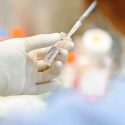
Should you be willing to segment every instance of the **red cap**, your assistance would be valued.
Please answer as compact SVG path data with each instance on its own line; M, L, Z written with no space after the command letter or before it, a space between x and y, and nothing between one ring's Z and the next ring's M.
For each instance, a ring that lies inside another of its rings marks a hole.
M24 28L18 27L14 27L16 28L12 28L10 34L10 36L15 38L24 37L26 36L26 30Z
M76 55L72 50L70 53L69 51L67 62L68 64L72 64L75 60L76 59Z

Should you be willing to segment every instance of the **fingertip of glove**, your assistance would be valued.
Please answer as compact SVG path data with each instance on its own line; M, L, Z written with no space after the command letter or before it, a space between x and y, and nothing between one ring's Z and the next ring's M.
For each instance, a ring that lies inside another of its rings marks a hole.
M66 56L68 55L68 51L67 50L62 48L61 50L60 48L60 54Z
M68 35L66 33L62 32L59 34L61 35L61 39L63 39Z
M53 67L59 68L63 66L62 62L60 61L56 61L53 65L55 66Z
M52 33L51 35L58 37L57 38L61 39L61 33Z
M72 41L68 43L67 47L66 47L68 51L73 49L74 47L74 43Z
M73 47L74 49L74 42L71 41L70 45L72 50Z

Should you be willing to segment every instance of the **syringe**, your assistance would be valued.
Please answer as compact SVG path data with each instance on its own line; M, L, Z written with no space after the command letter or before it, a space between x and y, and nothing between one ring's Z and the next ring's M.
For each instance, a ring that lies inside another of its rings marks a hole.
M54 45L52 47L48 53L43 60L45 62L46 66L46 68L51 67L51 66L54 62L55 59L59 53L60 48L64 46L62 45L64 45L66 40L63 39L69 38L77 31L86 20L93 11L95 8L97 4L97 3L98 2L94 1L85 12L79 19L75 24L67 35L68 36L63 37L61 41L58 42ZM43 70L45 70L44 68Z

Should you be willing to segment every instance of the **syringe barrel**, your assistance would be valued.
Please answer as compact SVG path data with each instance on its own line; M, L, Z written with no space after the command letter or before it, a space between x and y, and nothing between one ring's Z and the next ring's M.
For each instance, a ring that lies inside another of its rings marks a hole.
M53 46L48 53L44 59L44 61L45 61L47 66L50 67L54 62L56 58L59 53L59 49L61 49L55 46Z

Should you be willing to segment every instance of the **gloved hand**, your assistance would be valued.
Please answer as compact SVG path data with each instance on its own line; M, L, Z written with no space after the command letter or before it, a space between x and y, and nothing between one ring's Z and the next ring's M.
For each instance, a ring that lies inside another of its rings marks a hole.
M66 45L63 49L60 49L60 53L52 67L47 70L41 71L43 67L43 63L42 59L47 53L52 45L58 41L61 40L61 34L57 33L53 33L55 34L47 34L39 35L31 37L23 38L19 38L8 40L5 41L0 43L0 95L4 95L4 96L8 95L27 94L40 94L55 88L58 84L55 80L55 79L60 73L64 63L65 63L67 56L67 50L72 49L74 45L72 41L68 41Z

